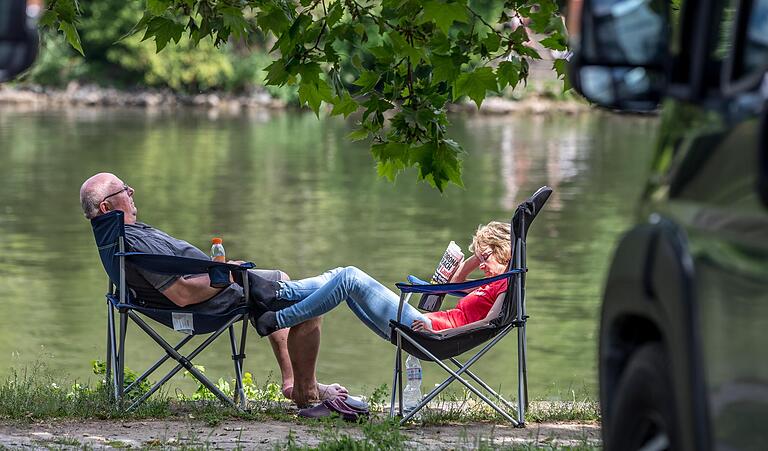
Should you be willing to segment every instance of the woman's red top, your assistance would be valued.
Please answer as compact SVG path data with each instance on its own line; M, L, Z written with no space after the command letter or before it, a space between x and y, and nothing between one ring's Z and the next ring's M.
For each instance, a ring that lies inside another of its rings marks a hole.
M455 308L443 311L432 312L425 314L431 321L433 330L435 331L462 326L485 318L499 295L503 293L507 288L508 279L503 279L498 281L479 287L460 300L457 304Z

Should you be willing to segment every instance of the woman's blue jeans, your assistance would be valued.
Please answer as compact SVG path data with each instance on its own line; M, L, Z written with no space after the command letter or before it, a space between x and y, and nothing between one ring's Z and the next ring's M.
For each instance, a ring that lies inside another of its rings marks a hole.
M389 321L396 319L399 302L399 296L358 268L352 266L333 269L315 277L294 281L280 281L281 288L278 292L278 297L285 301L298 301L291 306L277 312L277 322L280 327L290 327L314 317L319 316L331 310L341 303L345 301L352 311L371 329L383 338L389 341L390 333ZM429 319L406 302L400 322L409 326L417 319L431 325Z

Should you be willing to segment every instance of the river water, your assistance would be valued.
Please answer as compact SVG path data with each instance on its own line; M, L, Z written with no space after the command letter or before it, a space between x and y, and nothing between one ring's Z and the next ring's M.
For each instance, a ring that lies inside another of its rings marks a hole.
M365 145L344 140L352 126L342 121L295 113L219 115L112 109L77 109L38 111L0 109L0 306L0 378L41 361L62 380L95 381L89 362L104 357L107 280L99 262L90 228L79 207L78 190L83 180L99 171L113 171L134 188L140 219L208 251L211 236L223 236L229 258L251 260L261 267L280 268L295 278L313 275L335 266L356 265L391 287L411 273L428 278L450 239L466 250L476 226L494 219L509 220L516 205L545 183L555 192L532 227L528 239L529 382L531 398L596 398L596 355L599 306L605 273L616 240L633 219L634 208L646 175L657 124L651 119L595 113L577 116L452 117L451 135L468 150L464 164L464 190L451 185L443 195L416 180L413 170L400 175L394 184L377 177L374 163ZM381 384L390 384L394 348L366 329L344 305L325 316L317 373L320 380L341 382L356 392L369 393ZM505 393L515 392L516 342L512 334L474 367L490 384ZM245 367L257 381L278 380L279 373L267 341L251 331ZM152 362L160 354L134 329L129 332L128 366L136 370ZM226 339L198 358L212 377L229 377L231 365ZM426 385L440 381L438 369L428 364L424 368ZM189 393L194 385L178 376L172 384Z

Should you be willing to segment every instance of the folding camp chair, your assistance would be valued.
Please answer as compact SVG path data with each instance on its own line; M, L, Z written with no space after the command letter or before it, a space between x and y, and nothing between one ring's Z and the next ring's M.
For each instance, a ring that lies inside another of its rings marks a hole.
M457 380L515 426L524 427L527 402L526 338L525 329L527 318L525 307L526 238L531 223L544 205L552 192L551 188L545 186L536 191L530 198L518 206L511 222L512 257L506 272L496 276L467 282L432 285L410 276L410 284L396 283L401 292L397 321L390 321L392 343L397 346L390 409L390 416L394 418L396 396L398 400L398 413L402 418L399 424L404 424L452 382ZM465 295L466 291L502 279L508 279L507 291L499 296L484 319L456 328L436 332L414 331L407 325L400 322L404 305L414 293ZM509 412L515 410L514 406L468 369L515 327L518 331L518 394L516 418L512 417ZM420 403L404 416L402 384L403 377L402 350L420 359L434 362L451 375L426 395ZM503 404L508 410L501 408L461 376L465 374ZM486 342L485 346L463 364L455 357ZM449 360L459 368L455 372L442 360Z
M245 356L245 348L248 323L248 277L243 274L245 302L222 314L208 314L179 307L166 309L150 308L139 305L126 284L125 269L126 262L152 272L175 275L208 273L213 285L228 285L230 272L246 270L253 267L252 263L234 265L199 259L132 252L126 252L125 231L122 211L114 211L90 220L102 263L109 277L109 289L107 295L107 344L106 379L117 402L122 406L124 398L144 380L170 358L179 363L151 387L148 392L135 399L128 409L133 409L149 397L182 368L186 370L223 402L237 408L245 408L247 402L242 383L242 363ZM219 389L194 366L192 360L228 329L234 364L236 385L234 399L230 398ZM129 318L164 350L165 354L128 386L124 388L125 348L126 334ZM166 326L187 334L176 346L172 346L136 313L152 319ZM211 334L200 345L187 355L180 354L179 350L196 335ZM236 342L234 325L239 321L243 322L239 348ZM119 313L119 335L116 330L114 311Z

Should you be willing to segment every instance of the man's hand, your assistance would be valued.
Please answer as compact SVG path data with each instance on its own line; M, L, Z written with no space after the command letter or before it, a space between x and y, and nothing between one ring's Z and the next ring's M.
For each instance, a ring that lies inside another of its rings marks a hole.
M230 271L230 282L235 283L243 287L242 272L238 271ZM227 263L234 265L240 265L246 263L245 261L235 260L228 260Z
M420 320L414 320L412 324L412 330L416 331L420 331L433 332L431 328L430 324L427 323Z

